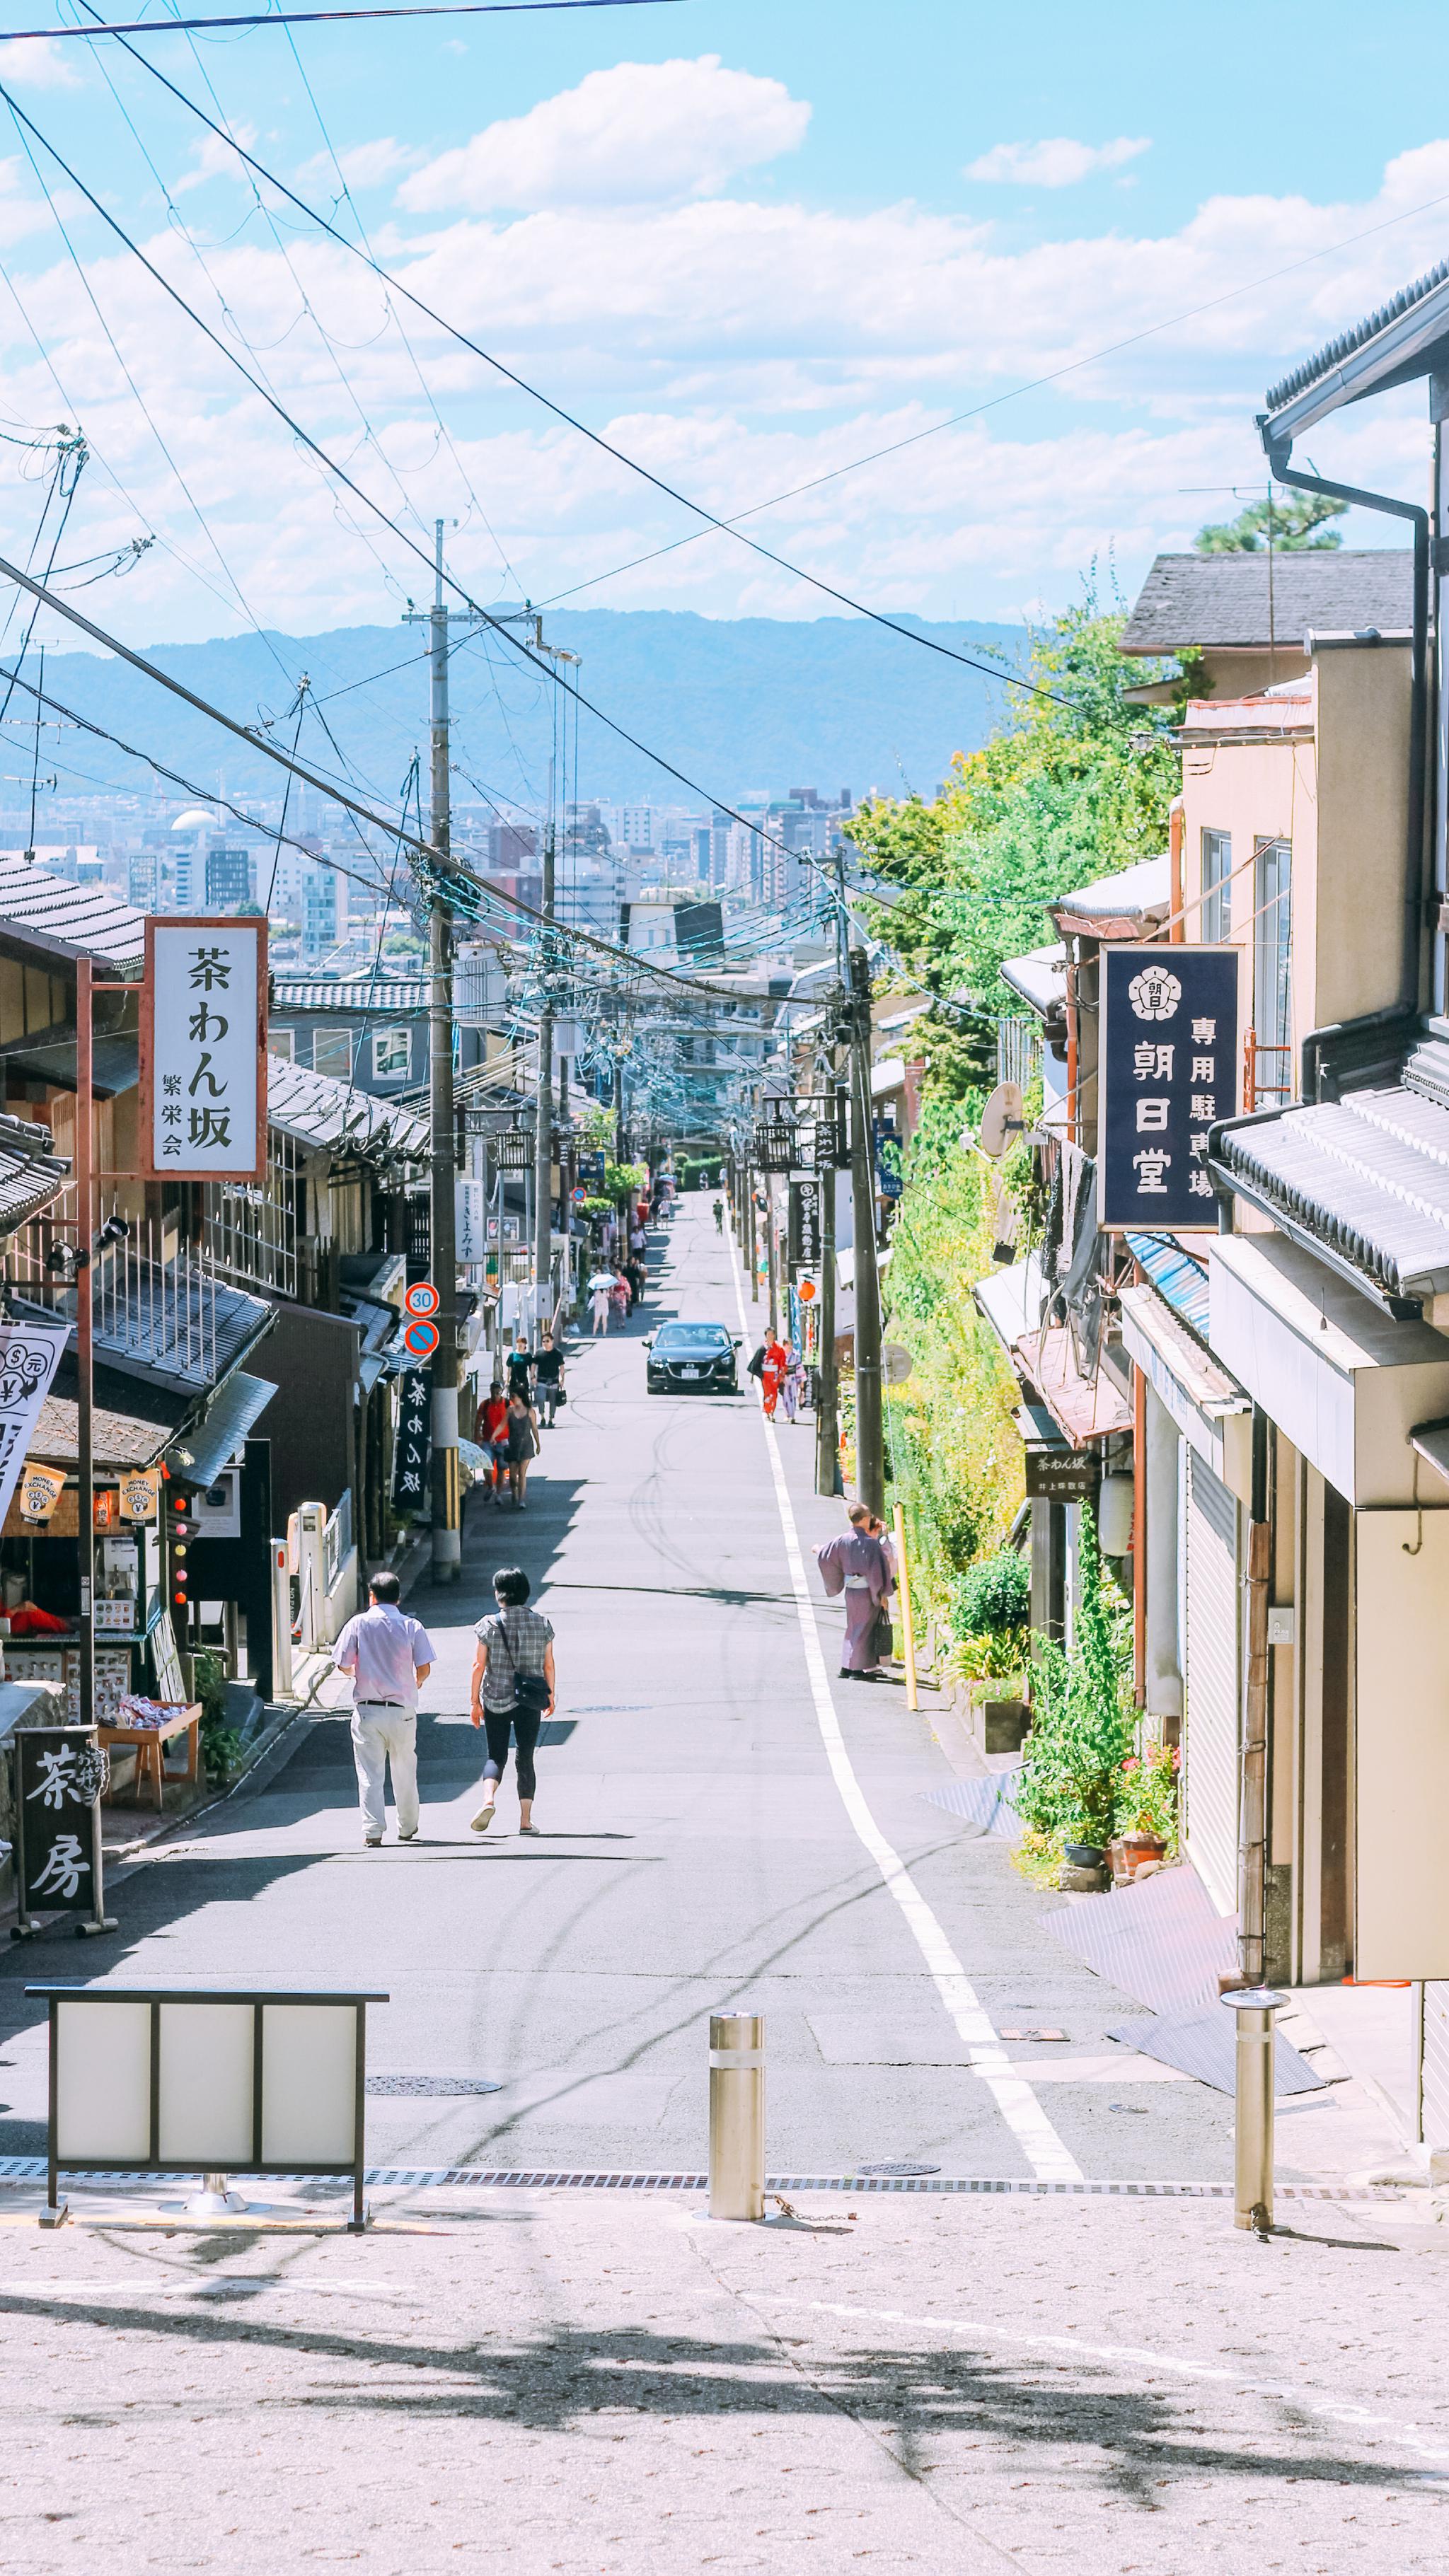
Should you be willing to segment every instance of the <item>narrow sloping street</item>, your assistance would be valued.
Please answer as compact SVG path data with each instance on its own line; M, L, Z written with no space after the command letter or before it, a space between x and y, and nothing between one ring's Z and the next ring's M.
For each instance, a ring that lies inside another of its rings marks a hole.
M419 1729L424 1828L417 1846L363 1849L345 1714L339 1708L298 1729L285 1767L166 1840L114 1888L120 1935L81 1958L55 1936L3 1958L11 2069L0 2139L11 2154L37 2150L45 2090L39 2026L18 1991L28 1977L77 1969L123 1981L359 1984L389 1991L372 2020L370 2060L378 2073L495 2081L491 2095L385 2096L370 2105L370 2149L377 2163L697 2172L703 2162L707 2015L746 2004L767 2014L771 2170L829 2174L902 2157L963 2175L1216 2180L1230 2174L1230 2101L1105 2038L1138 2008L1068 1956L1043 1925L1058 1904L1020 1879L1003 1845L929 1801L954 1776L924 1710L908 1713L903 1688L838 1681L840 1607L823 1599L813 1546L842 1525L842 1509L813 1496L813 1424L764 1428L750 1379L738 1400L645 1395L642 1333L667 1314L724 1321L753 1345L730 1250L696 1199L656 1241L653 1294L628 1332L574 1345L567 1406L545 1439L522 1518L469 1501L462 1590L410 1595L439 1647ZM466 1718L473 1621L488 1608L494 1569L523 1564L558 1632L559 1708L540 1753L539 1838L521 1841L511 1785L487 1841L470 1835L482 1749ZM775 1444L821 1648L812 1683L770 1452ZM1062 2029L1064 2043L993 2042L1002 2026ZM840 1730L832 1768L819 1692Z

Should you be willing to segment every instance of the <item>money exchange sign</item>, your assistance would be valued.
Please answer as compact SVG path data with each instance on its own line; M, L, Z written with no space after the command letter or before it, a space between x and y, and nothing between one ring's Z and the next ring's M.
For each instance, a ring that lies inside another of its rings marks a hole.
M0 1521L9 1510L42 1406L70 1336L70 1324L32 1326L15 1322L0 1327Z
M1238 1114L1238 998L1241 952L1231 947L1123 944L1102 946L1099 1108L1099 1222L1103 1228L1178 1232L1216 1228L1216 1203L1206 1159L1210 1128Z
M211 917L160 920L147 916L143 1022L144 1146L152 1177L265 1181L267 1158L266 1072L267 924L262 919Z

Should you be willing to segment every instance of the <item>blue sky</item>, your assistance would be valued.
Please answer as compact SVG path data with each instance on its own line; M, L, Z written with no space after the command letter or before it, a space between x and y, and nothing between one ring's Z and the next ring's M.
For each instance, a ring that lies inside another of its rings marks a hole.
M1432 87L1406 68L1435 58L1442 22L1414 4L1374 15L1327 0L1307 30L1231 4L1202 21L1038 4L1029 13L907 0L888 13L861 0L684 0L684 6L349 27L145 43L142 54L195 94L312 203L338 199L334 147L353 189L337 220L365 233L393 274L632 456L726 517L824 474L837 478L747 524L818 578L882 606L985 619L1036 614L1072 595L1093 560L1129 591L1150 559L1263 480L1251 415L1270 376L1449 250L1449 145ZM659 553L694 523L404 307L279 201L256 202L231 154L111 47L0 48L17 102L215 329L405 534L333 485L31 144L50 204L0 103L0 337L10 438L78 419L92 445L59 560L154 539L125 581L100 581L83 603L132 638L183 638L272 623L298 632L389 617L425 576L405 543L446 513L459 570L482 596L576 594L588 604L813 617L833 603L721 535ZM1418 495L1427 449L1420 397L1406 395L1326 431L1317 464ZM0 452L7 551L33 540L48 457L16 446ZM0 26L43 25L50 0L4 0ZM931 437L861 472L835 469L921 429Z

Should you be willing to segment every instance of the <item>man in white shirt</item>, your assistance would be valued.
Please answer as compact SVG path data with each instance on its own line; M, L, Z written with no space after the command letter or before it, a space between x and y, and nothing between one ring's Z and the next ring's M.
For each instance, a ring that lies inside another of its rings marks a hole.
M395 1573L383 1570L370 1579L370 1609L348 1621L334 1647L334 1664L353 1676L354 1706L351 1733L367 1847L380 1847L385 1829L385 1773L390 1760L399 1842L416 1839L420 1822L416 1753L417 1685L428 1676L435 1656L433 1643L421 1623L400 1611L400 1581Z

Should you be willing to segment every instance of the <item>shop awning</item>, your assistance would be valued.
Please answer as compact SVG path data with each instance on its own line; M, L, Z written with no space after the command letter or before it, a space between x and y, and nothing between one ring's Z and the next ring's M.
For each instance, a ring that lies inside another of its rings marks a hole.
M1023 1261L993 1272L973 1284L973 1299L1009 1355L1025 1334L1036 1330L1040 1322L1044 1291L1039 1257L1032 1252Z
M240 1446L278 1390L273 1382L254 1377L238 1369L219 1387L201 1415L165 1450L165 1463L178 1478L200 1487L208 1487Z
M0 1049L7 1075L48 1084L54 1088L73 1092L77 1086L77 1041L74 1027L28 1035ZM136 1087L139 1081L139 1039L134 1033L98 1033L93 1041L92 1086L95 1098L108 1101Z
M1208 1249L1212 1353L1336 1490L1358 1508L1411 1504L1415 1466L1412 1427L1449 1417L1449 1340L1420 1320L1395 1320L1305 1247L1281 1234L1213 1237Z
M1123 1237L1126 1246L1166 1303L1196 1333L1206 1338L1208 1326L1208 1278L1205 1259L1189 1252L1171 1236L1128 1232Z
M1078 1365L1072 1333L1064 1326L1054 1326L1041 1333L1028 1333L1013 1348L1012 1355L1019 1372L1036 1390L1073 1449L1131 1427L1133 1406L1108 1369L1100 1366L1095 1375L1085 1375Z
M1231 1491L1237 1491L1246 1473L1251 1440L1252 1399L1212 1357L1167 1304L1154 1286L1145 1283L1122 1290L1120 1300L1123 1345L1143 1372L1178 1429Z
M1043 1020L1061 1012L1065 1001L1066 953L1063 943L1055 943L1006 959L999 968L1000 978L1012 992Z
M1434 1038L1414 1050L1396 1087L1353 1092L1340 1101L1311 1105L1259 1120L1233 1122L1215 1132L1216 1169L1231 1186L1272 1213L1280 1225L1354 1280L1366 1294L1421 1306L1449 1293L1449 1043Z

